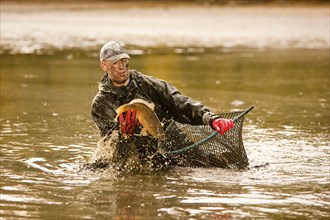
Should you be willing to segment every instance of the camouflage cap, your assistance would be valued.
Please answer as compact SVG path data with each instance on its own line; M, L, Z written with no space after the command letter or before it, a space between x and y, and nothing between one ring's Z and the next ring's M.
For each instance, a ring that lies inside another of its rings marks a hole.
M125 58L130 59L130 57L127 52L125 48L124 44L121 43L116 41L111 41L103 45L103 46L100 51L100 60L101 62L105 60L105 59L109 59L111 63L115 63L119 60Z

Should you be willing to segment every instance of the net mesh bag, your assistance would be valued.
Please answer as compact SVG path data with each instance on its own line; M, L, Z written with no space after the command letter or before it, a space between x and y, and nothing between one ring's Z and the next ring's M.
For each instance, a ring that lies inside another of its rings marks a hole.
M235 118L242 112L232 112L230 113L221 113L218 117L235 119L235 126L222 135L216 134L213 138L206 140L205 139L216 132L211 127L206 125L194 126L187 124L182 124L174 121L165 127L165 141L161 143L149 136L133 136L127 139L122 139L116 131L109 136L103 138L98 142L98 146L90 162L84 165L82 169L96 169L113 167L121 170L130 171L149 171L153 170L166 169L174 165L189 167L218 168L243 169L248 166L248 160L243 143L242 136L242 132L244 117Z
M240 169L245 169L248 165L248 158L244 146L242 136L242 132L244 117L241 117L235 120L235 127L229 130L223 135L217 135L211 139L204 142L202 140L216 132L209 126L204 125L202 126L194 126L187 124L183 124L175 122L168 126L166 130L166 141L162 147L168 152L166 157L171 157L174 163L182 166L211 168L212 167ZM232 119L240 114L242 112L233 112L229 113L224 113L218 114L222 118L228 118ZM190 149L187 147L201 141L202 143Z

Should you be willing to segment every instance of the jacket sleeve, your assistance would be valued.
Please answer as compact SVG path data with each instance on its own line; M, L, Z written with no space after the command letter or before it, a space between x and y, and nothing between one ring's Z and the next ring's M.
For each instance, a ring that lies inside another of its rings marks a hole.
M111 134L113 130L118 130L119 126L118 124L114 119L116 115L116 113L114 109L110 106L109 107L110 104L100 99L100 94L98 94L94 99L92 103L91 113L93 118L94 122L98 128L102 137Z
M214 115L209 109L209 108L187 96L180 93L174 86L167 82L150 76L146 76L147 89L149 94L152 94L154 100L176 121L183 123L188 123L194 125L209 125L210 120Z

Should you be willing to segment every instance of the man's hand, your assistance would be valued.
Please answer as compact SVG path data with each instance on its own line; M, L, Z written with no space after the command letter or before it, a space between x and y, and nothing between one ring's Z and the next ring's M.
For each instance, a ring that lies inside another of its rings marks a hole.
M136 111L134 110L128 110L128 111L123 113L119 116L119 120L121 132L122 134L131 135L133 134L136 127L140 124L137 118Z
M211 123L212 128L219 132L222 136L225 132L234 127L234 121L232 119L216 118L218 119L214 119Z

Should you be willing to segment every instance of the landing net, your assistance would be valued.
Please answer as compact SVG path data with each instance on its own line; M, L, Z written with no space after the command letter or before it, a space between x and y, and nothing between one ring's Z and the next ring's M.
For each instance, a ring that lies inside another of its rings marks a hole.
M244 117L236 118L241 112L232 112L230 113L222 113L218 115L222 118L226 118L235 119L235 127L231 129L222 135L218 135L207 141L202 143L193 149L185 150L186 147L194 144L211 135L215 132L210 126L192 126L188 124L183 124L176 122L169 127L166 132L166 138L167 142L162 147L169 152L168 157L172 157L178 165L197 167L204 167L208 168L213 167L225 168L242 169L248 167L248 160L243 142L242 133Z
M235 112L218 114L222 118L229 118L235 120L235 126L222 135L218 135L210 126L195 126L173 122L166 126L165 139L164 143L159 143L154 139L149 136L133 136L127 139L122 139L118 134L118 132L114 132L109 136L103 138L98 142L98 146L91 159L90 163L85 164L81 169L95 169L113 167L121 170L132 171L149 171L153 170L166 169L172 166L215 168L243 169L248 166L248 159L245 150L242 137L242 132L244 115L253 108L252 107L242 112ZM206 137L213 137L209 139Z

